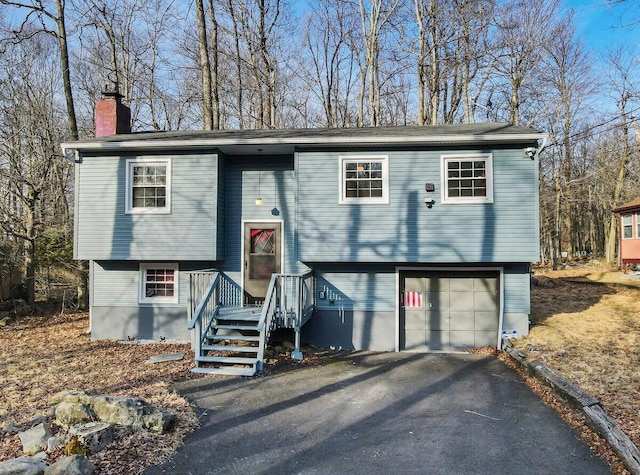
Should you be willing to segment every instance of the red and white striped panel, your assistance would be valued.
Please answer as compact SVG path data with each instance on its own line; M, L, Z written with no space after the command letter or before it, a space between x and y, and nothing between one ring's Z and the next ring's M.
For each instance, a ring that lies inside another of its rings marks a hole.
M411 307L422 307L423 296L422 292L414 291L405 291L404 296L404 308Z

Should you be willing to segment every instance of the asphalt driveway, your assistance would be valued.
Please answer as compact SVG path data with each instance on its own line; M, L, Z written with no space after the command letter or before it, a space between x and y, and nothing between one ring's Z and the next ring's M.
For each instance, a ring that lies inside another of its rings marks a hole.
M610 473L607 464L594 456L573 430L535 396L515 373L495 358L468 354L422 354L357 352L332 358L320 366L300 366L290 371L255 378L201 379L184 382L176 390L196 404L202 427L186 437L185 444L169 462L148 470L146 474L390 474L601 474Z

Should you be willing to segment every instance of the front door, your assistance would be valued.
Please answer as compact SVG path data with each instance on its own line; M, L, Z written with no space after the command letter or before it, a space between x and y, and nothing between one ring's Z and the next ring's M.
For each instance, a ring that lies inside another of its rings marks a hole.
M244 305L261 305L264 300L272 274L281 272L281 222L246 222L244 226Z

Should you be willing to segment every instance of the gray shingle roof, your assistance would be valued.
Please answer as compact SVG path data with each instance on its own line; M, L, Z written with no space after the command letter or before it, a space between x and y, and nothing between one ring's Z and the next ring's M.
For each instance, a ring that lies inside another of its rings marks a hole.
M385 145L406 146L419 144L426 145L461 143L533 143L544 137L543 133L531 128L500 123L480 123L474 124L352 128L292 129L234 130L196 131L139 132L84 140L62 144L64 149L92 150L106 150L178 148L232 148L237 152L243 149L256 151L261 145L282 151L291 151L296 147L319 147L373 145Z

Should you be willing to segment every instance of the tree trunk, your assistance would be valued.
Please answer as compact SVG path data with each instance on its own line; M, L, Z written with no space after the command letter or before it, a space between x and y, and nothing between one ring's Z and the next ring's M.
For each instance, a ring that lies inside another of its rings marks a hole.
M196 17L198 33L199 57L199 63L201 75L202 93L202 108L203 126L204 130L213 130L213 124L212 80L211 67L209 56L205 16L204 11L203 0L195 0L196 12Z
M220 129L220 107L218 71L219 67L218 54L219 45L218 44L218 23L215 11L214 0L209 0L209 7L212 27L211 44L211 77L212 99L212 109L213 121L212 125L214 129Z

